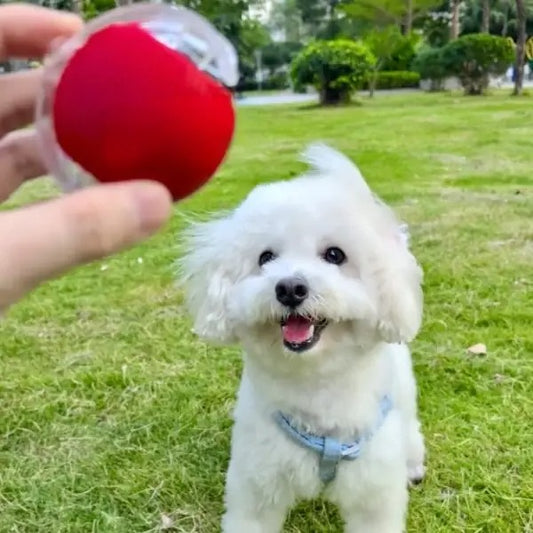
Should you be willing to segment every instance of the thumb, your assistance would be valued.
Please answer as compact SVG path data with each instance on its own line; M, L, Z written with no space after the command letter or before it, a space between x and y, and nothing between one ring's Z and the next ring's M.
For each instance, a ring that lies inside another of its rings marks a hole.
M161 227L170 216L172 203L170 195L164 187L155 182L130 182L98 186L80 191L49 202L0 214L0 309L4 309L40 283L56 276L75 266L112 254L148 237Z

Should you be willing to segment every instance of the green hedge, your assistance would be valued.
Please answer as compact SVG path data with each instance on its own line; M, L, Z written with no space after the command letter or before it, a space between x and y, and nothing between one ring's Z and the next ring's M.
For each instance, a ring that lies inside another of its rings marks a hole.
M486 34L469 34L449 42L441 48L422 48L413 63L412 68L418 72L423 79L431 80L430 90L438 90L442 89L445 78L453 76L458 77L467 95L482 95L489 86L490 75L503 75L510 64L514 63L515 54L512 43L505 37Z
M458 76L467 95L480 95L488 88L490 75L503 75L507 69L515 61L515 54L512 43L505 37L486 34L468 34L448 43L442 50L442 58L444 66L449 75Z
M376 90L381 90L405 88L419 88L420 76L418 72L406 71L382 71L377 74ZM364 89L368 90L369 86L368 77L364 85Z

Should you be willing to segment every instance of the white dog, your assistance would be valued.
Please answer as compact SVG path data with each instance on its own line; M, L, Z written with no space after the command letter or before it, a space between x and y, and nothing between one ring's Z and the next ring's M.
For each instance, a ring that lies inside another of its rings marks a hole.
M244 350L244 369L234 417L231 460L227 476L225 513L222 528L225 533L276 533L281 531L288 510L298 500L323 496L338 505L349 533L400 533L404 530L408 496L408 481L420 481L424 474L424 444L417 417L416 388L409 351L405 343L413 338L420 327L422 310L421 270L408 248L407 237L390 209L374 196L352 161L325 145L313 145L305 154L314 171L292 180L258 186L236 210L209 222L193 224L186 235L187 248L181 263L187 302L194 319L195 331L204 339L226 343L240 342Z

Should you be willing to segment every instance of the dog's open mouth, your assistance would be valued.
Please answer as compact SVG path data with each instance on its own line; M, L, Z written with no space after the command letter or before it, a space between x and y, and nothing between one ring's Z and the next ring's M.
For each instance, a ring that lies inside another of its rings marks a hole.
M321 333L327 324L327 319L313 319L302 315L292 314L281 320L281 328L285 347L294 352L302 352L311 348L317 343L320 338Z

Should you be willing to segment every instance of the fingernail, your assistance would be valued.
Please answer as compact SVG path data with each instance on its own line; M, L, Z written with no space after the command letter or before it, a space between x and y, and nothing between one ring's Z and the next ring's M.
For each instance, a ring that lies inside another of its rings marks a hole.
M163 186L153 183L148 183L144 184L140 184L133 190L133 196L136 206L139 218L140 228L143 233L151 234L160 228L166 222L170 215L172 202L169 192Z
M83 25L83 21L80 16L72 13L60 12L61 19L64 26L64 31L68 33L72 33L81 29Z

